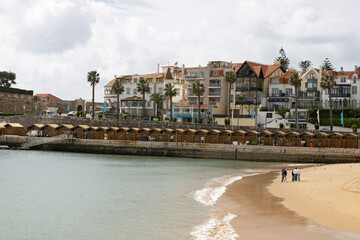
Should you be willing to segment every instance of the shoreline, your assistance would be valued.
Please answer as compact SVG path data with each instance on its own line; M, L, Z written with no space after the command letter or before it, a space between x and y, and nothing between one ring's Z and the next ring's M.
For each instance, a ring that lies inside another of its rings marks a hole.
M274 195L268 190L268 186L280 179L277 171L272 171L267 173L245 177L229 185L226 192L221 196L217 202L217 207L218 211L227 212L237 216L230 221L232 227L240 237L239 239L266 239L270 240L287 239L312 239L316 240L347 239L360 239L360 236L350 233L333 229L325 226L320 225L310 218L300 215L296 212L285 207L282 202L282 198Z

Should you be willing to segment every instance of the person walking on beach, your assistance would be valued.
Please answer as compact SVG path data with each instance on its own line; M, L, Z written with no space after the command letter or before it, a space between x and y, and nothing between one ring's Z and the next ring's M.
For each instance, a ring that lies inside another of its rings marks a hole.
M298 169L297 181L300 181L300 170Z
M292 170L292 181L294 181L294 170Z
M294 177L294 181L298 181L298 179L299 169L297 168L296 167L293 171L294 175L293 179Z
M282 169L282 178L281 182L286 181L287 183L287 170L286 169Z

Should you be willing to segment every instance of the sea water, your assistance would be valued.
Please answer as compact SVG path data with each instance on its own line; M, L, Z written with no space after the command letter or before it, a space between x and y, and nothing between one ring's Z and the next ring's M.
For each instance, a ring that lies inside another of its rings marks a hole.
M213 217L216 201L226 189L227 185L248 175L264 172L276 165L272 163L258 163L238 161L137 156L106 155L37 151L24 151L0 150L0 239L13 240L58 240L69 239L84 240L125 239L234 239L236 235L229 223L234 216L230 213L225 213L221 216Z

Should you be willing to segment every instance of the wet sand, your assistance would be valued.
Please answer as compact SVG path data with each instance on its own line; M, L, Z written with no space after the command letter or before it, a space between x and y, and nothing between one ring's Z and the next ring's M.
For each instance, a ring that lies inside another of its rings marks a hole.
M299 240L308 239L326 240L339 239L360 239L360 235L334 230L330 228L319 225L309 218L301 216L294 211L288 209L282 203L283 199L275 196L269 192L267 188L279 174L271 171L270 173L247 177L228 186L227 190L217 202L217 207L219 211L224 210L237 216L230 223L240 237L237 239L245 239L249 240L254 239L280 240L285 239Z

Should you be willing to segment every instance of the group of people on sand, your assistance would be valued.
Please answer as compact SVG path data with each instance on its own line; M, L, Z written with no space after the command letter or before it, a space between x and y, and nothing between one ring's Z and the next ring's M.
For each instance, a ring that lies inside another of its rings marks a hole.
M300 170L297 168L296 168L292 170L292 181L300 181ZM282 178L281 182L285 182L283 181L287 182L287 171L284 167L282 170Z

